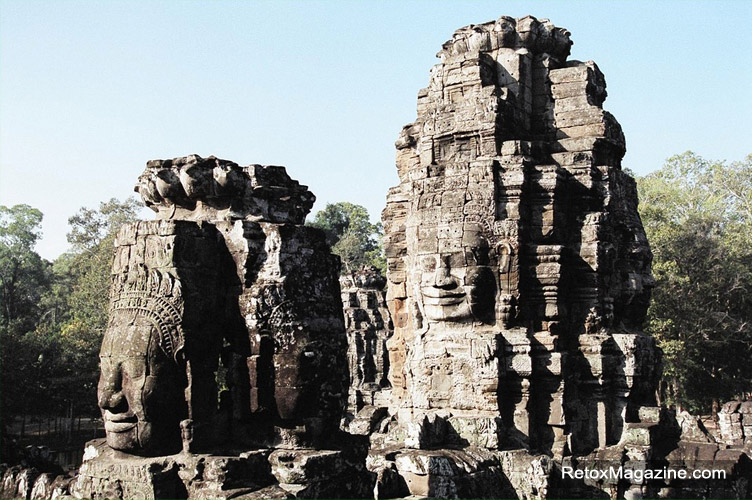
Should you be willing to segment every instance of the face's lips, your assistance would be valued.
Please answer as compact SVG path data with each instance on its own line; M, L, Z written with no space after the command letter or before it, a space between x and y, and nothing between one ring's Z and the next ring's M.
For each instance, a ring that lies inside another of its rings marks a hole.
M446 290L434 287L423 287L421 291L424 297L439 299L450 298L463 298L466 294L464 291L456 289L452 290Z
M137 425L137 417L134 415L126 413L112 413L108 410L106 410L104 416L104 423L105 431L117 433L129 431Z
M431 306L440 306L440 307L456 305L461 303L465 300L466 294L464 291L458 290L444 290L431 287L426 287L421 290L425 304Z

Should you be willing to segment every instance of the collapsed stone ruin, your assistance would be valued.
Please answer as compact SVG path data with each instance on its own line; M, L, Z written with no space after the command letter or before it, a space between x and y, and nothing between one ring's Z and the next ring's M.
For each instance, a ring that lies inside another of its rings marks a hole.
M740 447L741 446L752 449L752 400L746 400L744 401L731 401L724 404L718 414L718 424L721 441L730 446Z
M743 449L747 411L724 407L732 434L724 445L710 436L696 417L659 407L655 398L661 353L642 329L653 285L650 250L637 210L636 182L620 168L626 141L617 120L603 109L606 81L595 63L569 60L570 32L529 16L462 27L443 46L427 87L419 92L417 120L403 128L396 143L399 184L389 190L384 216L387 276L368 268L338 279L339 265L319 230L303 225L315 197L278 166L243 166L224 160L194 156L149 162L136 187L157 220L125 225L116 239L109 321L102 345L99 396L107 438L88 443L78 476L62 478L13 467L3 472L2 498L638 498L649 497L744 498L749 492L752 463ZM565 478L561 470L610 467L638 470L659 467L723 469L727 479Z

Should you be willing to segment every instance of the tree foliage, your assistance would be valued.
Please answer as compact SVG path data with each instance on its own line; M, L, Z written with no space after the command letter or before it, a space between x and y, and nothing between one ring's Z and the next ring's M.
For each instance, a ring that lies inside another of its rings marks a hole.
M317 212L311 225L324 230L328 243L332 248L332 252L340 256L343 264L342 275L356 270L365 265L373 265L384 273L386 265L381 244L382 228L380 223L374 224L370 222L368 211L365 207L347 202L339 202L332 204L327 204L323 210Z
M75 214L68 221L71 228L67 236L68 241L72 246L74 254L95 252L106 238L112 239L115 233L122 224L136 220L138 211L142 205L134 197L130 197L122 202L114 198L100 204L98 209L83 207Z
M68 237L73 249L49 264L32 249L40 236L41 212L28 206L0 207L0 297L2 301L2 314L0 324L0 399L3 422L16 414L62 414L74 405L81 411L96 414L96 386L98 371L98 350L106 324L114 234L122 223L136 219L138 205L132 198L123 202L113 199L100 205L98 210L83 208L69 220L71 227Z
M708 161L689 151L668 159L660 170L638 179L641 215L654 255L653 272L657 280L650 309L648 328L664 351L664 370L662 392L667 401L700 412L710 412L712 403L733 398L752 390L752 283L752 154L742 161L729 164Z
M59 322L54 328L58 333L61 346L59 351L61 366L59 381L73 387L72 395L85 402L90 409L94 410L98 368L98 352L107 322L111 268L115 235L122 224L137 220L139 205L133 197L121 202L114 199L101 203L98 210L83 208L69 219L70 230L67 236L72 248L71 252L63 255L55 261L55 285L46 298L50 302L60 304L62 311Z
M2 304L2 318L5 323L20 321L24 323L23 327L31 327L39 313L38 306L40 295L49 280L48 270L49 266L33 249L41 234L42 212L27 205L17 205L13 207L0 206L0 300Z
M39 338L27 334L34 330L43 312L40 306L41 298L50 284L50 263L44 260L34 251L34 247L41 235L42 212L27 205L17 205L12 207L0 206L0 304L2 311L0 316L0 409L3 413L2 425L6 425L4 416L25 412L42 390L37 380L45 363L44 352L40 348Z

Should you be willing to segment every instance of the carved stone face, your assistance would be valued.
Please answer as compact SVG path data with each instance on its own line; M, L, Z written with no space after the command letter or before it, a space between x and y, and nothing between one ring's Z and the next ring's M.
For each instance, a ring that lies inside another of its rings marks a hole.
M454 322L462 322L476 320L486 320L493 316L496 290L496 281L489 257L489 250L487 241L479 235L458 245L459 250L437 253L425 253L417 255L413 278L417 285L418 295L417 299L422 305L423 314L428 321L435 322L447 321Z
M143 312L120 310L112 314L104 338L100 354L101 371L98 389L98 403L102 412L108 445L113 449L141 455L168 454L180 449L180 430L179 423L185 416L185 405L183 393L184 376L173 359L167 356L159 346L159 329Z

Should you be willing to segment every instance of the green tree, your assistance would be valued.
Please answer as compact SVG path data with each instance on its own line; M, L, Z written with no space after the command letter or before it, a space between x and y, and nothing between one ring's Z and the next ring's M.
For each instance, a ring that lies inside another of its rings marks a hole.
M57 307L60 311L57 324L51 328L57 332L59 347L58 372L51 384L66 396L63 405L69 405L76 401L88 411L96 411L96 387L98 375L98 352L108 317L110 277L113 256L114 238L122 223L137 221L140 204L132 197L122 202L114 199L101 203L98 209L82 208L73 216L69 218L70 230L67 236L73 250L61 256L54 262L55 279L51 291L44 299L49 307Z
M638 179L641 215L654 255L653 272L657 281L648 318L648 328L664 351L664 373L660 391L667 401L700 412L707 412L720 401L742 395L752 390L752 366L749 362L752 351L752 175L752 154L743 161L729 164L709 161L689 152L668 159L660 170Z
M135 198L131 197L122 202L114 199L101 203L98 210L82 207L78 213L69 218L70 230L67 237L73 248L71 260L67 267L71 277L70 310L74 322L83 323L87 329L93 332L102 331L106 323L109 297L110 277L115 236L122 224L138 220L138 211L141 206ZM61 269L67 264L61 263Z
M68 238L73 250L62 255L51 264L43 260L32 250L40 235L41 212L25 205L9 208L0 206L0 296L2 300L2 314L0 318L0 382L3 426L8 417L31 414L42 415L89 412L96 414L96 389L98 374L98 351L107 321L110 275L115 234L123 223L136 220L139 205L132 197L123 202L114 199L100 204L98 209L83 208L68 220L71 226Z
M43 312L39 304L42 296L48 288L50 277L50 265L34 251L34 247L41 235L42 212L27 205L17 205L12 207L0 206L0 302L2 310L0 316L0 409L0 420L4 427L11 417L35 410L34 405L41 404L44 395L43 384L36 383L44 357L37 337L32 334Z
M327 204L323 210L317 212L311 225L324 230L328 243L332 247L332 251L340 257L343 264L342 275L356 270L365 265L372 265L378 268L381 272L385 274L386 263L381 242L382 228L380 223L374 224L370 222L368 211L365 207L347 202L340 202L332 204Z
M25 328L31 328L39 314L38 303L42 292L47 284L49 263L43 260L33 249L41 234L42 212L27 205L17 205L12 207L0 206L0 300L2 304L2 318L4 322L23 321Z
M83 207L74 215L70 217L68 221L71 228L67 236L68 242L72 245L74 253L89 253L99 248L105 239L113 240L115 234L122 224L137 220L138 212L143 205L132 196L121 202L114 198L100 204L98 209Z

